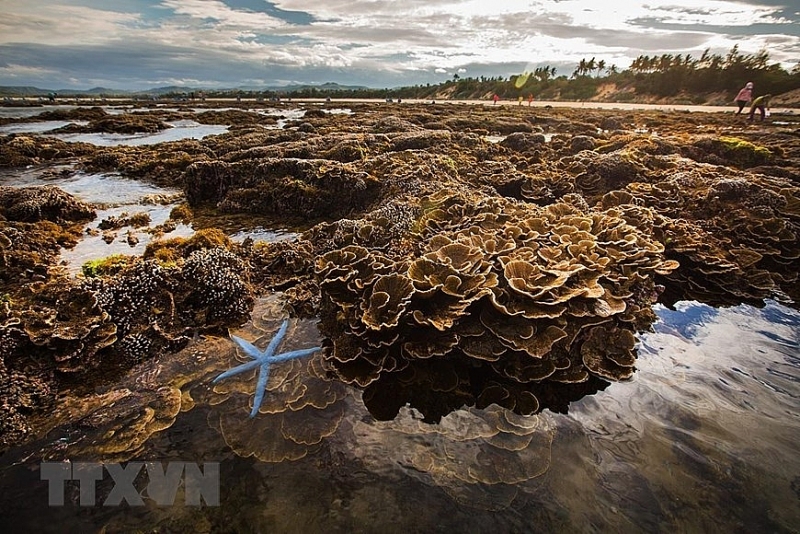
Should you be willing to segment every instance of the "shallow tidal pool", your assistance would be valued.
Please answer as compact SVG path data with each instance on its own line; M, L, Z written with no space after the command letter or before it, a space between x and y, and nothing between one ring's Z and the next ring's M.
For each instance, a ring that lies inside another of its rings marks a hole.
M368 408L362 392L322 378L316 370L319 356L273 364L265 400L257 416L250 419L256 371L212 384L213 377L247 359L228 338L201 338L176 355L144 363L107 387L81 398L62 398L54 411L54 426L43 439L4 454L0 471L2 532L172 531L303 532L794 532L800 522L800 461L796 446L800 433L800 312L770 300L761 309L746 305L719 309L695 301L679 301L672 310L660 305L654 331L640 334L638 366L632 380L613 384L568 404L567 410L523 416L492 406L484 410L465 407L447 414L436 424L425 423L417 410L405 406L393 420L379 421ZM80 489L75 481L64 484L65 506L48 506L48 482L40 479L41 461L219 462L219 506L186 506L182 488L171 506L159 506L148 496L144 479L136 479L144 505L101 506L115 486L108 473L96 486L96 506L80 506ZM274 298L258 302L252 321L234 333L263 348L281 322L280 308ZM320 343L314 321L293 320L281 352Z

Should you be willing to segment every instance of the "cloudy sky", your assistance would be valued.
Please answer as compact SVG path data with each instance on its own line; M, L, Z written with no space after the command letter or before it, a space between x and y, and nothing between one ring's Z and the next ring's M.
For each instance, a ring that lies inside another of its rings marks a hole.
M212 88L334 82L379 87L434 83L459 76L507 76L545 65L555 66L558 74L570 75L581 58L603 60L624 70L636 56L668 53L700 56L705 49L724 54L736 43L744 54L766 49L772 61L791 69L800 59L800 0L319 0L0 0L0 85L32 85L50 89L104 87L136 90L171 85Z

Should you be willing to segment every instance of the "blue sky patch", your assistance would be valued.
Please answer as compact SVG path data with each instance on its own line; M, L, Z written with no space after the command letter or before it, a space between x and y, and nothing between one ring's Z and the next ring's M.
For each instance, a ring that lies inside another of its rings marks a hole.
M274 3L263 0L220 0L226 5L232 9L240 11L248 11L256 13L264 13L292 24L301 25L306 25L311 24L315 20L313 16L308 13L297 11L287 11L276 7Z

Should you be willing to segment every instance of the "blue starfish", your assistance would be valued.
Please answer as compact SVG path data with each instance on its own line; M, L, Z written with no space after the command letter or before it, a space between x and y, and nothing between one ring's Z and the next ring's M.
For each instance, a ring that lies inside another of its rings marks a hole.
M230 336L254 361L240 365L218 375L212 382L216 383L225 378L259 367L259 374L255 394L254 404L249 417L254 418L257 414L264 397L268 380L270 364L277 362L286 361L312 354L322 348L315 347L282 353L275 355L275 351L285 336L290 321L286 319L265 350L262 351L247 341L234 335Z

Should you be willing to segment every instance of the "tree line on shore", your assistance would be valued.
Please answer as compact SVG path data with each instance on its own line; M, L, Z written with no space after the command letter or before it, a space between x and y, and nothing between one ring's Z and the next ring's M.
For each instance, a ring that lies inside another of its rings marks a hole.
M332 97L349 98L464 99L487 99L496 94L503 99L527 99L530 94L541 100L586 100L594 97L602 85L613 84L618 88L608 99L620 102L633 102L643 98L663 98L684 99L688 105L708 103L711 96L726 93L722 103L727 103L747 81L754 81L759 93L768 92L778 94L800 88L800 63L789 72L778 63L770 63L766 50L753 54L742 54L736 45L726 55L712 54L707 50L697 59L690 54L643 55L636 58L627 69L621 70L615 65L607 65L604 60L582 59L570 75L558 74L557 69L549 65L537 67L532 71L506 77L464 77L454 73L453 78L438 84L428 84L388 89L366 89L327 91L311 87L292 92L290 96L299 98ZM267 96L278 96L277 91Z

